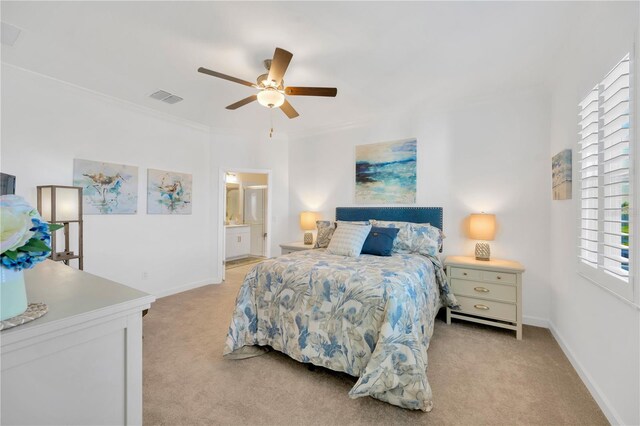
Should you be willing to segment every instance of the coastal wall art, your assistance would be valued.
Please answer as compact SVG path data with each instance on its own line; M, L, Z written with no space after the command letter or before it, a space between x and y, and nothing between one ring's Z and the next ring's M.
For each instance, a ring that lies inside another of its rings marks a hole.
M416 138L403 140L363 145L356 146L355 182L355 202L361 204L411 204L416 202L416 178L417 144Z
M83 214L136 214L138 197L138 167L126 165L79 159L74 159L73 174L73 185L83 187Z
M190 174L150 169L148 169L147 190L147 214L192 214L192 175Z
M553 156L552 161L552 182L553 200L567 200L572 198L572 149L566 149Z

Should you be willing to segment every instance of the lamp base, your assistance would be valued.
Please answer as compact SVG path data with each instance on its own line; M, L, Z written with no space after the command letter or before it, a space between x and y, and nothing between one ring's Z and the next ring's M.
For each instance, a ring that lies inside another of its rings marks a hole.
M482 242L478 242L476 245L475 250L475 256L476 260L485 261L489 261L490 259L490 245L487 243Z
M313 244L313 233L311 232L305 232L304 237L304 243L305 245L309 245Z

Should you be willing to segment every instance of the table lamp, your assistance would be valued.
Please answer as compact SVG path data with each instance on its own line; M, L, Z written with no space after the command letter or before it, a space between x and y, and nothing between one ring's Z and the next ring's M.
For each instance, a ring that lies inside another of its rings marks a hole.
M316 222L318 219L318 214L315 212L307 211L303 211L300 215L300 225L301 229L307 231L304 235L304 245L311 245L313 242L313 235L311 231L316 228Z
M495 215L491 214L479 213L481 214L470 214L469 231L470 238L482 241L476 243L475 252L475 256L476 260L486 261L490 260L490 247L489 243L483 241L491 241L494 239L496 227Z

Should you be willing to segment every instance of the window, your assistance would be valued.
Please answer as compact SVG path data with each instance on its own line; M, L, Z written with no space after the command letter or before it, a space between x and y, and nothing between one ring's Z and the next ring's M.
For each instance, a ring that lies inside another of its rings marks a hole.
M584 99L579 105L580 182L581 206L579 245L580 272L588 278L629 299L633 296L630 267L630 216L632 162L630 149L632 140L631 123L631 69L630 55L626 55Z

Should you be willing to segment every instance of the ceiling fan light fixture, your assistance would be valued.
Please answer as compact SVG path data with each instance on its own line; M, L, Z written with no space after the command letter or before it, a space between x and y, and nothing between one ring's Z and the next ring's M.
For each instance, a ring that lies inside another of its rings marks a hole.
M259 92L257 95L257 99L260 104L266 107L271 108L278 108L283 104L285 100L285 96L280 92L274 88L268 87Z

